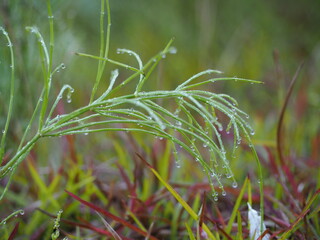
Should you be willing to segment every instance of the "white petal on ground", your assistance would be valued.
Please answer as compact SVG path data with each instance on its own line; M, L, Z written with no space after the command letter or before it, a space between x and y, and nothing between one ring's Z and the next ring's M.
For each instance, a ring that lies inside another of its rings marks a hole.
M256 210L252 209L251 205L248 202L248 217L250 229L250 239L255 240L259 238L260 234L261 218ZM266 234L263 238L262 240L268 240L270 239L270 235L268 234ZM262 231L263 233L266 229L265 224L263 224L263 228Z

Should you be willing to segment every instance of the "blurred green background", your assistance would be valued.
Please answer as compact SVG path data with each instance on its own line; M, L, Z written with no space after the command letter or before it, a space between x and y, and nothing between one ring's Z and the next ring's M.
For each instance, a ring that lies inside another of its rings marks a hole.
M290 80L299 65L304 61L304 66L290 102L287 124L289 139L298 139L291 144L303 155L310 155L310 141L319 134L319 110L320 104L319 87L320 36L318 28L320 21L320 1L257 1L253 0L235 1L201 0L196 1L142 0L110 0L112 20L110 56L115 59L123 60L135 65L133 60L116 54L116 48L126 48L136 51L145 61L162 49L171 38L175 38L174 45L178 50L177 54L164 59L148 84L149 89L163 88L169 89L196 73L209 68L218 69L224 72L224 76L235 76L264 81L264 85L254 85L231 82L220 83L210 87L213 91L227 93L239 100L240 106L252 116L252 122L257 128L257 140L274 140L275 126ZM55 55L54 62L56 66L62 62L66 64L67 69L56 75L54 82L56 92L65 83L71 84L76 89L72 107L80 106L87 102L96 72L97 61L75 56L76 51L99 55L99 24L100 0L90 1L86 0L68 1L52 1L55 23ZM35 37L25 31L25 26L37 26L47 41L48 39L48 21L45 1L29 0L10 1L4 0L0 4L1 10L0 25L4 26L11 36L14 46L17 69L17 93L14 120L16 122L13 135L18 137L21 133L21 123L28 119L42 86L40 64ZM7 47L3 37L0 37L0 61L1 79L0 83L1 123L3 125L8 100L9 68ZM104 78L107 86L110 71L115 66L109 66ZM302 126L298 132L296 125Z

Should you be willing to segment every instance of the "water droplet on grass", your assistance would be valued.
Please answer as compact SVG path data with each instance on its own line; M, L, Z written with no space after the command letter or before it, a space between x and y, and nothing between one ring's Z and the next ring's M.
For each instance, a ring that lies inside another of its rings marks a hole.
M226 178L229 178L227 179L232 178L233 175L229 173L226 174Z
M237 188L238 186L237 182L235 180L232 184L233 189L234 188Z
M177 48L175 47L170 47L168 51L170 54L176 54L177 52Z
M176 166L177 168L181 168L180 162L178 161L176 161Z
M226 191L223 190L221 194L223 195L221 196L226 196L227 195Z

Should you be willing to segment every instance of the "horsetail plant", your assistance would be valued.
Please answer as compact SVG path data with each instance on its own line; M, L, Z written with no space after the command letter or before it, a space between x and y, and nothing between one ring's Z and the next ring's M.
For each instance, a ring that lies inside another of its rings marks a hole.
M247 121L248 115L239 108L236 100L229 95L210 92L198 88L203 85L220 81L241 81L247 83L260 83L256 81L241 78L211 77L213 75L221 75L220 71L209 69L194 75L172 90L143 91L143 87L163 57L177 51L172 45L173 40L169 41L165 48L144 64L139 55L131 50L123 49L118 49L117 53L128 54L134 57L137 62L137 67L132 66L109 58L110 31L111 23L109 1L101 0L100 31L100 51L99 56L77 52L77 55L98 60L98 68L96 78L88 104L63 115L55 115L55 110L59 102L66 94L67 102L71 102L71 96L74 90L71 86L65 84L55 98L50 94L55 72L66 67L63 63L54 68L53 59L54 41L53 16L49 0L47 0L48 15L50 30L49 48L46 44L39 30L35 27L27 27L26 30L35 35L38 41L43 75L43 88L31 118L26 128L16 152L11 159L3 163L6 136L12 112L14 93L14 60L13 47L7 32L2 28L0 28L8 43L11 59L11 87L8 113L1 140L0 157L2 164L0 168L0 179L8 175L10 176L7 187L1 195L0 199L4 196L15 170L39 140L48 137L55 137L73 134L86 134L98 132L104 132L121 131L146 133L160 138L164 138L172 143L173 155L179 168L181 164L179 151L189 154L200 166L206 174L209 182L212 187L212 195L214 200L218 200L218 194L214 188L217 184L221 189L222 195L226 194L223 187L221 179L223 177L231 179L233 188L238 186L233 174L227 156L225 144L221 136L221 131L232 132L234 136L233 153L244 138L249 145L257 162L260 177L261 213L263 217L263 180L259 160L251 141L251 135L255 133ZM98 88L107 63L131 71L131 75L120 83L118 79L121 70L117 69L112 71L108 88L100 96L96 97ZM132 81L137 81L136 87L130 94L124 95L119 94L120 90L127 88ZM159 104L159 99L171 102L175 109L167 109ZM228 121L225 125L218 120L218 114L226 116ZM104 31L105 8L107 12L107 31L105 35ZM203 150L208 152L208 159L204 158ZM204 76L211 76L206 80L198 80ZM35 134L30 130L37 128Z

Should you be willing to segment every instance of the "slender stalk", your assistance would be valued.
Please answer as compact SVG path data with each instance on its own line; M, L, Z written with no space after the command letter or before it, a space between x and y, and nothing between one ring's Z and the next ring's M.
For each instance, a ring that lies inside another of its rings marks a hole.
M4 35L8 43L8 45L10 52L10 61L11 65L10 66L11 70L10 87L10 95L9 104L6 122L4 128L1 133L2 133L1 141L0 146L0 167L2 163L5 150L5 142L10 122L12 115L14 98L15 90L15 66L14 59L13 46L10 38L7 32L1 27L0 26L0 30Z
M100 25L100 58L107 59L108 59L109 48L110 42L110 36L111 22L110 9L109 2L110 1L106 0L107 10L107 22L108 20L106 39L105 44L104 41L104 14L105 9L104 4L104 0L101 0L101 4ZM102 76L105 68L106 61L102 60L100 60L98 66L98 70L94 86L93 87L90 99L90 105L94 100L94 98L100 82Z
M37 141L41 138L40 134L36 134L31 140L18 151L16 153L13 158L12 158L1 168L0 169L0 179L4 177L6 175L17 166L20 162L24 160L25 159L21 157L24 156L28 153L29 153L32 148Z
M47 7L49 23L49 33L50 37L49 44L49 58L48 60L46 72L44 74L44 94L43 96L41 110L39 118L39 130L40 132L43 126L46 113L49 99L49 95L51 86L52 74L52 62L53 58L54 42L54 32L53 19L54 17L52 13L51 5L51 1L47 0Z

